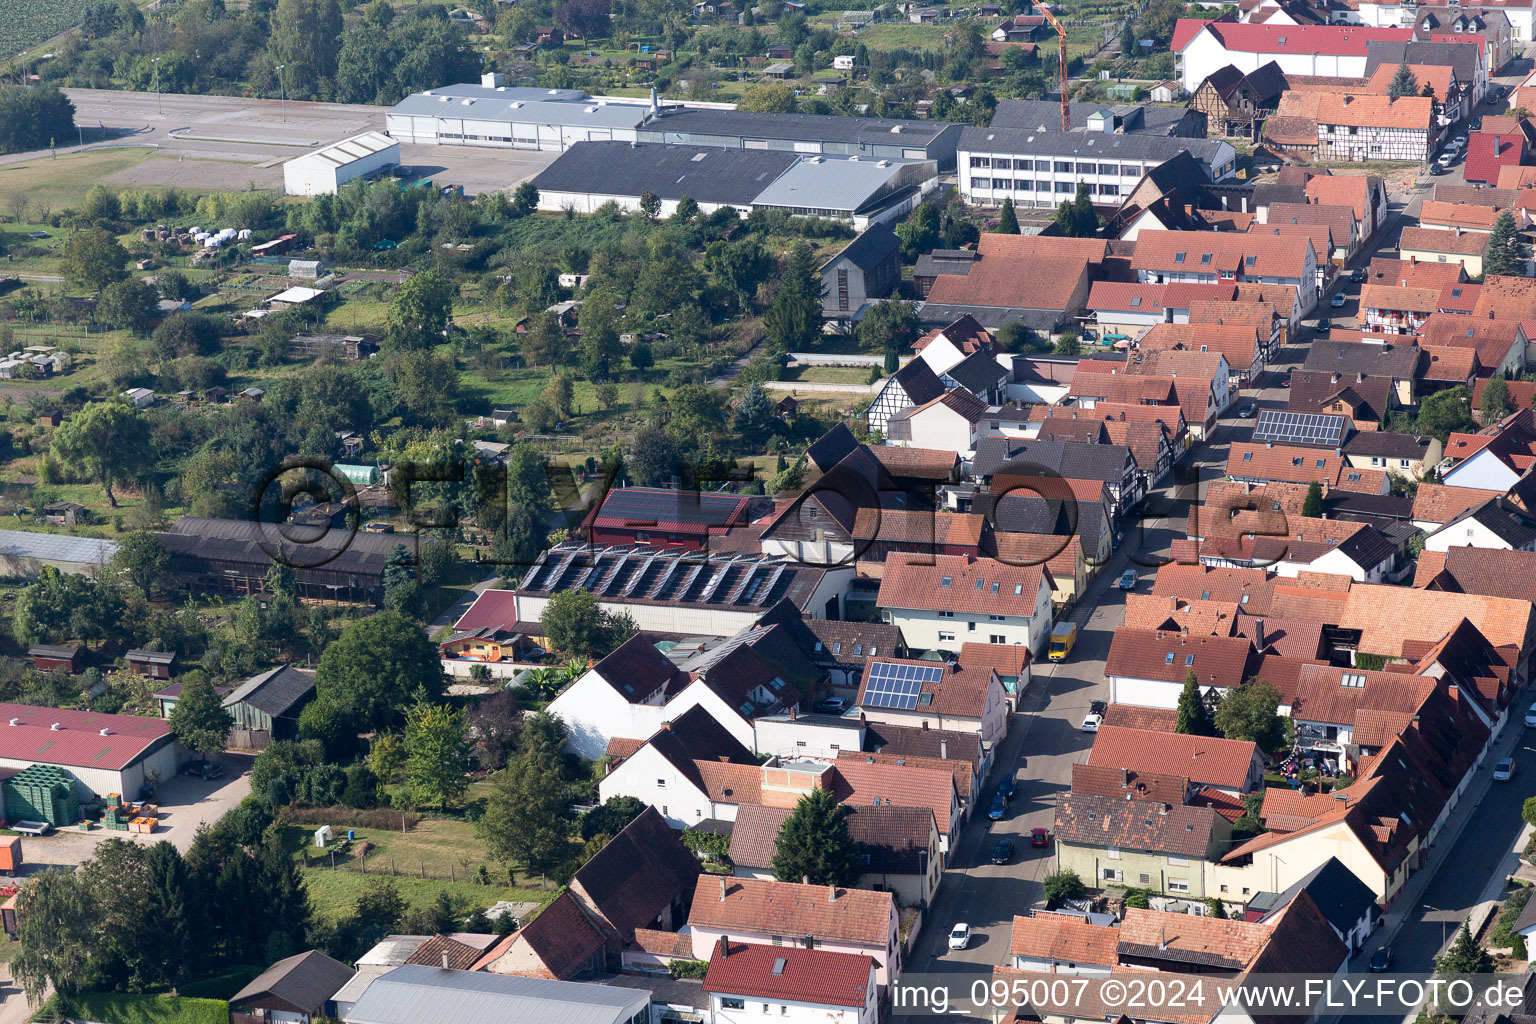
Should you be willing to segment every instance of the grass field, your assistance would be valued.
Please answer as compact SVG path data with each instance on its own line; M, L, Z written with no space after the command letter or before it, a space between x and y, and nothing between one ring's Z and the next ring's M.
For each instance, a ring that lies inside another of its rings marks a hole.
M936 25L915 24L908 22L884 22L867 26L856 37L871 50L891 50L901 48L917 50L938 50L943 48L945 29Z
M55 209L78 203L93 185L110 175L149 158L155 151L140 147L122 147L74 152L62 152L55 158L43 157L21 162L0 164L0 208L4 208L6 198L17 190L26 193L36 210L43 203L51 204ZM60 145L73 145L76 139L57 139ZM120 191L131 186L120 186L115 189Z
M870 369L862 367L812 366L787 367L779 379L786 381L819 382L845 384L865 384L869 382Z
M303 874L315 913L334 921L349 914L372 876L392 876L409 908L430 906L440 892L446 891L471 905L485 908L500 900L545 903L556 894L555 886L540 890L536 880L531 888L508 886L506 868L486 859L483 844L475 837L471 823L452 819L424 818L410 832L358 829L358 840L374 844L376 849L367 856L366 874L351 855L336 857L337 869L330 869L330 854L313 846L312 829L300 825L284 828L284 844L305 867ZM485 885L473 880L484 863L495 885Z

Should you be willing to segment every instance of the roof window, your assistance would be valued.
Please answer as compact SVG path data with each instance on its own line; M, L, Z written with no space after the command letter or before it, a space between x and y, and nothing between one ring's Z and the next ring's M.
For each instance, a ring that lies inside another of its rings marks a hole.
M1131 302L1131 308L1139 308L1142 303L1142 296L1133 296Z
M1186 252L1177 252L1173 261L1177 264L1181 264L1185 262L1186 256Z
M982 591L985 586L985 580L981 578L977 578L974 585L974 589L977 591Z
M1184 665L1187 667L1192 666L1195 657L1193 653L1186 654Z
M1201 265L1209 265L1212 261L1213 255L1210 253L1203 253L1201 259Z
M952 584L952 576L942 576L940 583L941 588L950 588Z
M1014 584L1014 592L1015 596L1021 595L1023 588L1022 584Z
M1174 653L1170 651L1165 654L1165 665L1172 665L1174 661Z

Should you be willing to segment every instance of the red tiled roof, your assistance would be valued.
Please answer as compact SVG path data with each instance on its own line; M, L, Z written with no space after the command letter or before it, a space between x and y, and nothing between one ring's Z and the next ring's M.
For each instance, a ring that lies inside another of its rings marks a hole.
M1282 53L1365 57L1370 41L1406 42L1412 39L1412 29L1370 28L1358 26L1314 26L1243 24L1227 22L1212 22L1207 25L1226 50L1266 54ZM1176 26L1175 41L1171 47L1174 52L1180 52L1179 31L1187 19L1180 19ZM1194 38L1195 30L1185 29L1184 45Z
M1087 266L1101 262L1108 247L1104 240L1001 234L984 234L977 245L978 257L965 275L938 275L927 298L932 303L1056 310L1065 309Z
M1128 908L1119 930L1120 948L1130 945L1156 951L1160 949L1213 956L1246 967L1261 953L1267 944L1274 926L1270 924L1251 923L1240 919L1224 919Z
M1041 912L1028 916L1014 915L1010 947L1011 955L1056 962L1110 966L1117 964L1115 949L1119 932L1114 926L1090 924L1083 919L1063 914Z
M1476 350L1469 348L1445 347L1426 344L1420 346L1426 358L1423 377L1427 381L1464 383L1475 375L1480 367Z
M921 693L931 696L924 698L934 713L975 718L979 720L983 716L992 675L991 669L984 665L968 669L943 663L877 656L866 658L866 667L858 698L861 705L870 680L868 666L875 663L918 666L942 669L938 680L921 684Z
M516 601L516 590L489 589L481 593L472 604L454 624L455 631L489 628L503 629L517 620Z
M1479 232L1461 232L1436 228L1414 227L1403 227L1399 241L1401 250L1464 254L1481 256L1486 247L1488 238L1487 234Z
M801 1002L827 1006L863 1007L869 998L873 979L874 962L869 956L797 947L732 942L725 935L715 945L702 986L704 992L761 999Z
M887 558L877 598L880 607L938 610L985 614L1033 615L1042 580L1042 567L1037 565L1013 566L993 558L920 555L895 555Z
M1139 233L1131 268L1138 270L1216 274L1220 272L1239 273L1247 277L1272 276L1300 278L1310 242L1307 238L1254 236L1245 233L1169 231L1153 230ZM1251 266L1247 263L1249 256L1255 260Z
M1217 738L1141 730L1101 725L1089 755L1089 765L1167 773L1175 771L1187 774L1192 782L1227 789L1244 789L1248 783L1251 766L1258 754L1256 744Z
M1491 231L1499 211L1491 207L1468 204L1457 204L1439 201L1427 200L1422 203L1419 219L1421 225L1442 225Z
M1252 364L1257 354L1259 331L1255 326L1234 324L1187 323L1183 324L1160 324L1153 327L1138 342L1140 349L1145 352L1167 349L1176 349L1198 354L1217 353L1225 357L1231 370L1247 370ZM1263 329L1265 340L1269 337L1269 319L1266 314ZM1161 370L1162 364L1158 363L1156 368ZM1182 372L1183 367L1174 367Z
M1505 381L1506 390L1515 411L1536 408L1536 382L1516 380ZM1486 378L1475 381L1472 402L1473 409L1479 409L1483 391L1489 382Z
M728 934L773 934L816 937L823 940L886 949L896 910L891 893L846 888L709 875L702 875L698 881L692 900L689 923L693 928L719 929Z
M1113 703L1108 706L1101 726L1117 726L1129 729L1172 733L1176 731L1177 714L1175 709L1148 708L1120 703Z
M1500 167L1521 165L1526 154L1526 140L1523 133L1499 134L1488 131L1470 133L1463 173L1466 181L1492 183L1497 181Z
M1291 717L1295 720L1341 726L1351 726L1361 710L1410 712L1419 707L1436 684L1432 679L1395 672L1369 671L1325 665L1307 665L1300 670L1297 695L1292 707ZM1354 680L1362 675L1365 679L1357 684ZM1343 685L1346 678L1351 679L1351 685Z
M1188 777L1076 763L1072 767L1071 789L1074 793L1171 804L1184 804L1190 787Z
M1517 321L1530 319L1536 316L1536 279L1495 275L1489 275L1483 282L1474 314L1480 318L1508 319Z
M1440 103L1445 103L1453 76L1453 69L1448 65L1409 64L1409 69L1415 79L1420 90L1427 85L1433 89L1433 98ZM1392 81L1397 71L1398 66L1384 61L1368 78L1366 90L1374 94L1387 96ZM1340 178L1334 180L1348 180Z

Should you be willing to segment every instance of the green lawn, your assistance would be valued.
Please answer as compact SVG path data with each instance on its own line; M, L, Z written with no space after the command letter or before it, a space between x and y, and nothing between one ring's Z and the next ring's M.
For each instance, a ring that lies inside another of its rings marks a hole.
M885 22L870 25L862 30L857 37L869 50L890 50L901 48L920 50L938 50L943 48L945 29L936 25L905 22Z
M543 903L554 897L557 888L540 889L536 879L529 888L510 886L505 868L487 859L470 823L452 819L424 818L409 832L357 829L358 842L370 842L377 848L367 856L366 874L352 855L337 855L337 869L330 869L330 854L313 846L311 826L289 826L282 831L285 844L305 868L303 874L312 905L318 915L335 921L352 912L357 898L374 875L392 876L409 908L430 906L440 892L447 891L473 906L485 908L498 901L509 900ZM482 864L486 865L494 884L487 886L474 881Z
M66 1009L70 1015L88 1020L109 1021L113 1024L227 1024L229 1017L228 1003L222 1000L185 998L163 995L86 992L71 999L66 1007L59 1007L57 997L49 1000L30 1018L35 1021L50 1021Z
M868 384L871 369L866 367L807 366L786 368L780 380L794 382L819 382L845 384Z
M60 152L56 159L43 157L23 162L0 164L0 209L7 197L15 191L25 192L36 210L38 204L47 202L57 208L78 203L90 188L106 177L143 161L154 154L153 149L134 147L91 150L83 152ZM119 191L143 187L133 185L109 186ZM76 139L55 140L61 145L75 145Z

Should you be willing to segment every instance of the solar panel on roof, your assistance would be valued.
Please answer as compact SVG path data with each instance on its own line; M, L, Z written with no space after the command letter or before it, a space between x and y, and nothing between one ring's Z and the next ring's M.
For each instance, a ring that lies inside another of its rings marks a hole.
M877 662L870 665L864 700L865 704L872 707L883 707L911 711L917 707L922 686L926 683L937 683L942 677L943 667Z
M1261 412L1251 438L1257 444L1265 442L1335 447L1341 443L1345 424L1345 417L1333 415L1270 410Z

